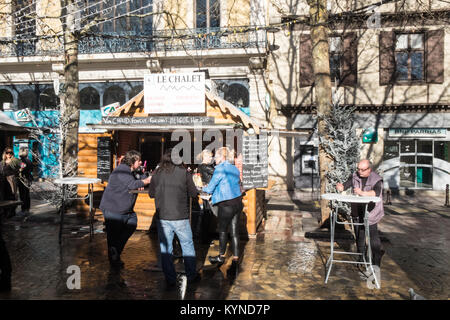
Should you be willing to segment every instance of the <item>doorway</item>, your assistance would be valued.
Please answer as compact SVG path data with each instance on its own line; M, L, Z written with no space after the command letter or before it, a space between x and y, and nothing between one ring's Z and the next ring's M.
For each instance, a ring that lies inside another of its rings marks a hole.
M166 138L164 133L144 133L140 135L139 142L140 140L139 148L142 158L142 164L145 168L146 171L154 171L161 159L161 157L164 151L164 147Z
M410 140L389 141L385 141L385 149L384 160L392 158L399 157L399 172L400 188L408 188L431 189L433 188L433 140L410 139Z

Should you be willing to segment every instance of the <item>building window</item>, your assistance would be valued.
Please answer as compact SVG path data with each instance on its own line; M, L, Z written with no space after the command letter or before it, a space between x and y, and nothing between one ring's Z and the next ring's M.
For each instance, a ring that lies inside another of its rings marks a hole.
M231 103L237 107L242 111L248 115L250 115L250 111L249 104L250 102L249 85L248 79L240 79L228 80L224 79L222 80L216 79L214 81L216 85L219 96L225 100Z
M139 94L143 89L143 86L142 85L138 85L134 87L130 90L130 92L129 97L132 98Z
M424 33L410 33L408 34L402 33L400 34L396 34L395 53L396 81L424 81Z
M53 88L46 88L40 95L40 105L44 110L47 109L57 109L57 108L59 104L59 98L55 95L54 90Z
M113 103L117 102L121 105L125 104L126 98L124 89L120 87L115 85L116 86L112 86L107 89L106 90L103 97L103 105L106 106Z
M94 26L91 30L107 33L128 34L148 35L152 33L153 15L146 15L152 12L153 0L132 0L128 1L120 0L107 0L103 1L93 0L89 0L84 13L86 19L84 23L86 25L92 22L96 19L100 18L100 22ZM106 21L102 23L101 19L105 19ZM137 15L143 15L140 17Z
M195 4L196 4L195 12L196 16L195 23L196 21L196 28L209 28L220 27L220 0L196 0Z
M9 106L7 107L12 107L13 101L14 103L13 97L10 91L5 89L0 89L0 110L4 110L9 108L5 108L6 106L7 105Z
M389 160L395 158L397 158L399 155L399 148L398 141L394 141L386 140L384 143L384 149L383 160Z
M383 161L399 157L399 180L401 188L433 188L433 141L429 140L409 139L411 140L389 141L385 141Z
M15 0L14 10L13 17L14 15L15 36L20 39L32 38L36 36L36 22L35 17L36 9L36 5L35 1L31 0Z
M80 109L83 110L98 110L100 106L100 96L97 90L91 87L86 87L80 91Z
M330 77L332 82L340 81L341 77L341 65L342 45L342 41L341 37L330 37L329 40L329 49L330 71Z
M18 108L21 109L29 108L31 110L37 110L38 108L38 99L36 93L33 91L28 89L23 91L19 93L18 100Z
M36 22L35 18L36 14L36 2L32 0L15 0L13 17L14 21L15 30L14 31L15 38L21 40L16 43L16 52L19 56L23 56L27 55L34 54L36 47Z

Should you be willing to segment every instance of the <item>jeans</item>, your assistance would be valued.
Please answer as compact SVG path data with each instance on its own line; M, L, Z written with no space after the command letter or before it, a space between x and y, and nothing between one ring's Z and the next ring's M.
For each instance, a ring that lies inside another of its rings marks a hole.
M24 211L28 211L30 208L30 202L31 204L30 197L30 191L29 186L26 185L20 180L19 179L18 186L20 198L20 199L23 203L21 206L22 213Z
M188 280L195 278L196 274L196 258L191 227L190 224L189 219L177 220L166 220L158 219L157 223L160 246L162 268L167 282L171 284L176 283L176 273L173 261L173 242L174 234L176 234L179 240L182 250L186 274Z
M104 209L103 213L105 218L105 223L107 235L107 239L108 249L115 247L119 256L123 250L126 243L136 229L137 225L137 218L136 213L132 212L127 214L121 214L108 211Z

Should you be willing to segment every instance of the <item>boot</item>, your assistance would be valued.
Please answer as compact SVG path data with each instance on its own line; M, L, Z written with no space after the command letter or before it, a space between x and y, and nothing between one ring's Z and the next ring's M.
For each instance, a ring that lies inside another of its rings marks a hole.
M238 260L232 260L232 263L230 267L227 271L228 278L229 277L234 279L235 278L236 278L239 272L239 264Z
M225 261L225 257L220 256L222 255L218 255L216 256L208 256L208 258L211 264L218 264L219 266L223 264Z

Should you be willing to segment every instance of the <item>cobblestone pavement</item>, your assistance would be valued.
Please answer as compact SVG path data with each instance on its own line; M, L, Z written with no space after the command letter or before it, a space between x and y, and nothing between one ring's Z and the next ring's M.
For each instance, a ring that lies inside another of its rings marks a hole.
M58 245L58 226L56 213L47 213L46 218L38 219L37 212L43 208L33 199L32 215L26 219L14 218L3 221L4 237L10 252L13 266L13 290L9 293L0 293L0 299L80 299L125 299L129 300L156 299L194 299L243 300L247 299L296 300L313 299L326 300L349 299L409 299L408 289L412 288L427 299L450 299L450 214L441 195L430 197L402 197L394 198L391 205L386 206L386 214L379 226L383 245L386 251L382 261L381 276L381 289L370 289L355 265L339 264L333 266L328 284L324 284L326 271L325 264L330 252L330 242L325 238L307 238L307 232L317 227L318 205L307 193L269 195L267 220L255 239L242 240L242 260L237 278L227 276L230 261L218 268L207 263L207 256L218 254L218 241L214 240L212 244L196 244L198 263L202 278L198 284L189 285L184 295L180 290L165 290L163 273L146 270L157 262L157 234L138 231L131 237L122 255L126 267L119 273L110 270L107 259L106 234L102 232L102 223L98 220L94 240L90 243L86 221L69 214L66 220L62 245ZM71 274L67 273L67 268L72 265L79 266L81 271L81 289L68 289L67 281ZM335 247L348 250L353 247L352 240L336 240ZM183 263L178 261L176 270L183 271Z

